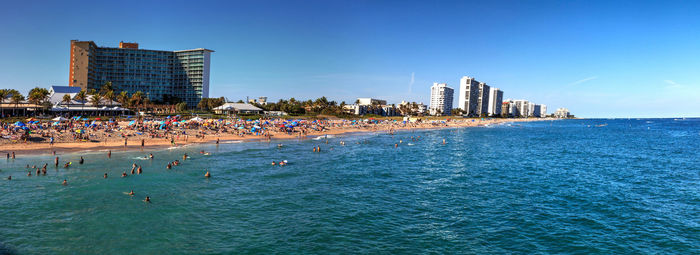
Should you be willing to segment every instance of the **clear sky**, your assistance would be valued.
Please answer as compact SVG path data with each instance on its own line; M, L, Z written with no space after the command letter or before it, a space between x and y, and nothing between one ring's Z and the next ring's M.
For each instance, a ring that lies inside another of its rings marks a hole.
M167 50L206 48L213 50L211 66L211 97L224 96L231 100L265 96L274 101L283 98L307 99L325 96L332 100L352 102L358 97L377 97L396 104L402 100L429 102L429 88L433 82L445 82L456 90L460 77L468 75L504 91L504 98L523 99L547 105L549 113L560 107L567 107L579 117L659 117L700 116L700 1L366 1L350 0L340 1L92 1L4 1L0 13L0 88L18 88L23 93L36 86L67 85L70 39L91 40L102 46L117 47L119 41L138 42L141 48Z

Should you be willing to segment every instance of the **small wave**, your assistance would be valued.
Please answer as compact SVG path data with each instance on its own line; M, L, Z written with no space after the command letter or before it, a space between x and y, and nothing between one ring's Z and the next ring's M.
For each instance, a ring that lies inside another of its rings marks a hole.
M244 142L240 140L235 140L233 141L224 141L219 143L222 144L232 144L236 143L240 143Z
M324 136L320 136L313 138L311 139L313 140L318 140L327 139L334 138L337 136L331 135L322 135Z

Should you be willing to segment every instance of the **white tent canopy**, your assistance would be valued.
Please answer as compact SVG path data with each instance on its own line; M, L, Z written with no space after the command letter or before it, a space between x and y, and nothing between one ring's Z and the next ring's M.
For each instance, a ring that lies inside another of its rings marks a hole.
M59 116L59 117L54 118L51 120L56 121L65 121L69 119L67 119Z

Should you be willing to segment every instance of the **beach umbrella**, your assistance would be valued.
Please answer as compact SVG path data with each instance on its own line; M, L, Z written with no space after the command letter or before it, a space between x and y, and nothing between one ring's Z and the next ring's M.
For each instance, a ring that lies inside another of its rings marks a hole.
M130 126L135 124L135 121L133 120L131 121L130 121L128 125Z
M13 124L16 126L25 126L25 124L19 121L18 121Z
M59 116L59 117L54 118L51 120L56 121L65 121L68 119Z

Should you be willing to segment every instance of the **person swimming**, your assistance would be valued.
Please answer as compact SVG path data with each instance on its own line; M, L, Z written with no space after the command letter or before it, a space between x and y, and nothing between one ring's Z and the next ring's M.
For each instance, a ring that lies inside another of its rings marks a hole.
M275 161L272 161L271 165L274 165L272 166L276 165L276 162Z
M167 169L171 169L172 167L171 163L168 163L166 166Z
M65 162L64 168L68 168L72 163L73 162L67 162L66 164Z
M108 173L104 173L104 177L105 179L108 178Z
M32 172L30 171L29 170L27 176L32 176Z
M142 168L140 165L137 170L137 173L140 174L142 173Z
M67 185L67 181L65 178L62 183L62 185L66 186Z
M210 178L211 176L209 171L207 171L205 175L206 178Z
M183 156L183 161L187 159L188 157L189 156L185 153Z
M8 175L7 180L11 180L12 178L13 177L9 176Z
M133 190L131 190L128 194L128 195L133 196L135 195L133 194L135 194Z
M151 201L149 196L146 196L145 200L144 198L144 202L150 203Z
M154 157L152 153L149 154L149 159L154 159Z
M128 177L127 172L123 172L122 177L127 177L127 175Z

